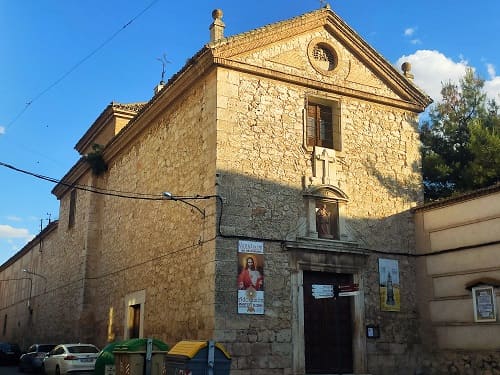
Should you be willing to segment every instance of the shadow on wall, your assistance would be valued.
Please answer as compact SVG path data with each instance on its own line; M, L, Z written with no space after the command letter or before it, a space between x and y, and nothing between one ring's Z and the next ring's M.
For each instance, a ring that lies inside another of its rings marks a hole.
M189 324L177 325L174 320L165 319L153 328L153 332L162 332L164 341L173 343L180 338L197 338L212 328L203 315L203 302L194 295L181 294L179 290L206 291L207 264L214 262L204 246L214 239L205 237L207 220L191 207L171 200L136 202L113 196L100 195L99 199L88 202L101 204L96 224L106 236L95 242L95 247L86 247L65 228L49 233L50 239L44 238L45 246L53 246L40 253L37 240L17 254L17 258L5 268L0 269L0 278L12 267L30 263L34 256L48 278L47 291L30 296L37 309L31 318L28 313L7 321L5 338L16 342L29 331L41 341L73 341L82 338L101 346L107 341L109 307L116 308L114 332L123 333L123 296L138 290L147 290L150 316L186 316L185 311L190 311ZM228 171L218 171L217 186L224 202L222 211L217 212L221 233L227 236L241 236L263 240L268 239L277 241L294 240L301 233L305 234L307 213L299 176L292 186L265 178L256 178ZM353 240L369 249L392 250L406 254L409 250L409 230L413 231L408 210L385 217L376 216L354 217L349 213L358 203L369 204L371 197L352 195L346 212L348 229ZM390 193L383 196L394 196L399 192L406 192L410 198L416 193L411 191L412 185L404 185L379 174L373 165L368 164L371 173L376 176L384 187L378 190L381 195L385 189ZM27 292L19 294L9 293L15 299L1 300L0 315L16 316L17 307L26 304ZM235 268L228 270L228 280L234 278L234 284L230 286L236 296L237 249L230 248L224 255ZM169 174L160 174L153 183L159 194L172 184ZM116 223L109 217L120 217L132 231L116 231ZM202 208L215 207L216 199L189 201ZM395 211L395 200L382 202L387 212ZM194 191L181 193L212 195L215 191ZM133 187L123 180L122 191L132 191ZM93 267L77 267L90 261ZM119 204L108 204L114 200L120 200ZM70 267L76 271L71 273L65 272ZM273 178L279 175L278 171L273 171ZM171 217L176 217L178 221L173 224ZM286 261L287 254L279 254ZM56 321L58 328L50 327ZM66 306L63 312L58 306ZM375 207L374 214L381 212ZM281 251L278 244L275 251ZM86 226L77 222L76 226Z
M223 200L223 206L220 218L220 226L222 234L231 236L244 236L263 239L290 240L306 236L307 230L307 209L303 191L299 180L296 187L264 179L258 179L228 171L219 171L217 181L219 192ZM356 193L346 192L350 199L344 211L345 226L349 240L355 242L369 249L407 253L413 250L410 241L413 237L413 223L410 211L411 203L417 203L416 198L420 196L419 190L420 186L417 181L407 183L383 175L371 164L367 162L365 166L370 173L375 176L380 183L380 189L356 190ZM367 196L365 191L374 190L373 196ZM402 209L397 212L398 205Z
M395 177L381 174L374 161L368 160L363 163L363 164L369 173L371 173L387 191L392 197L397 198L398 197L410 202L414 202L423 203L423 189L422 180L417 176L421 176L421 169L417 162L413 162L411 168L413 173L414 179L409 179L399 180ZM399 171L394 170L394 176L398 175Z

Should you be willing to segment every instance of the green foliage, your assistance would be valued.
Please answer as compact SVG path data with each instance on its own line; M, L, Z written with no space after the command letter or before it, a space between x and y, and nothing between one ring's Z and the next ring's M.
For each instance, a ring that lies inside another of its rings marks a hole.
M95 143L92 147L93 151L84 156L83 155L84 160L88 163L94 175L99 176L107 171L108 167L102 155L103 147L102 145Z
M496 133L486 127L479 124L473 124L470 128L471 135L470 140L469 149L474 157L466 170L467 182L469 182L470 188L486 186L492 185L497 182L500 175L500 133Z
M443 84L441 92L443 100L430 109L429 119L421 124L420 131L422 146L422 166L426 201L433 200L491 185L499 181L500 155L500 110L495 101L487 102L483 87L485 82L475 75L470 67L458 85L450 83Z

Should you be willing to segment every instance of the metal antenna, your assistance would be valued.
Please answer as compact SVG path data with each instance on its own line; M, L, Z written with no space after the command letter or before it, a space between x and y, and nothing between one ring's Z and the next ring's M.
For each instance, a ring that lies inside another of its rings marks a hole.
M166 64L172 63L166 58L166 56L165 52L162 56L162 57L156 59L162 63L162 70L161 79L161 83L164 83L164 79L166 68Z

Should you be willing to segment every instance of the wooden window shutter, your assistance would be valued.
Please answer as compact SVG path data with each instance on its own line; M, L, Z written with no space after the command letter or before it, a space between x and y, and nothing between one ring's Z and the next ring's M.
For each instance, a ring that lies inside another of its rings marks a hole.
M339 102L336 102L333 111L333 148L338 151L342 151L342 136L340 120L341 120L341 107Z
M317 129L316 110L316 106L312 104L308 103L307 106L307 121L306 128L307 146L315 146L316 144L317 134L316 127Z

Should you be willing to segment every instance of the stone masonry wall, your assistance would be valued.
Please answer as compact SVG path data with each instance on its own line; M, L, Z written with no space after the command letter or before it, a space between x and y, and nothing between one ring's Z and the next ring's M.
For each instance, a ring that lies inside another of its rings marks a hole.
M16 324L16 328L8 331L9 339L19 343L25 348L34 342L77 342L83 340L93 328L84 326L82 330L78 323L82 310L83 277L85 268L84 225L87 219L87 207L88 193L78 191L76 197L75 226L68 228L69 206L69 193L62 197L60 207L60 219L53 230L49 233L30 245L23 255L5 270L2 275L13 277L28 277L32 279L31 302L32 313L30 315L26 306L29 289L29 284L24 285L24 296L18 295L9 302L10 306L16 310L14 314L7 308L8 322ZM21 269L26 269L37 274L23 273ZM85 184L87 180L85 175L81 180L81 184Z
M219 191L224 201L221 223L222 234L260 238L265 242L266 314L262 316L237 315L236 308L237 241L233 239L219 240L216 255L218 262L217 285L221 286L216 298L217 320L217 336L227 342L234 359L233 374L290 374L293 345L291 334L292 309L290 297L290 277L288 255L276 242L303 236L306 212L302 195L302 177L311 174L311 155L303 147L303 114L305 99L311 96L341 101L343 151L337 162L338 186L350 197L345 214L348 229L354 239L367 249L405 254L414 251L413 224L409 210L420 198L419 156L416 116L401 110L347 97L334 97L330 94L241 73L220 69L218 76L218 151L217 166ZM418 331L415 312L413 261L405 256L386 256L399 259L402 294L402 311L398 313L382 313L379 308L377 259L384 256L376 253L369 258L365 280L366 323L378 323L382 331L382 339L368 344L368 367L373 374L406 373L415 361Z
M205 218L196 210L179 201L167 200L139 200L102 196L97 201L98 209L96 213L98 225L90 229L100 231L99 235L89 236L89 247L97 251L95 267L89 269L90 287L95 293L88 298L93 310L87 315L94 317L96 332L109 334L116 340L123 338L126 313L124 296L144 289L145 295L144 337L157 337L172 345L182 339L212 338L214 323L214 273L215 199L189 202L207 210ZM163 192L168 191L177 196L214 195L215 177L215 82L213 73L199 82L175 102L160 102L154 110L156 115L139 136L131 140L117 156L109 161L109 170L98 184L109 190L154 194L161 198ZM98 344L103 345L107 339L102 333L96 336ZM133 126L142 126L143 117Z
M38 278L33 281L33 315L29 315L26 308L28 288L8 289L8 300L1 299L0 312L8 316L8 338L21 343L25 336L26 346L33 342L90 342L102 347L109 341L123 339L127 310L124 297L138 291L145 291L144 316L144 336L158 338L171 345L183 339L209 339L214 337L215 243L215 199L188 202L206 210L204 218L198 211L179 201L127 199L78 190L76 196L75 223L68 227L70 190L61 197L59 221L56 229L43 239L42 252L35 246L2 273L2 277L19 277L22 268L34 270L48 277L45 285ZM215 193L215 73L207 76L175 101L157 102L153 118L139 120L135 126L144 126L145 130L138 136L125 143L116 157L106 159L109 168L105 175L96 178L88 172L76 183L97 187L110 191L143 194L155 194L159 199L166 190L178 196L211 195Z

